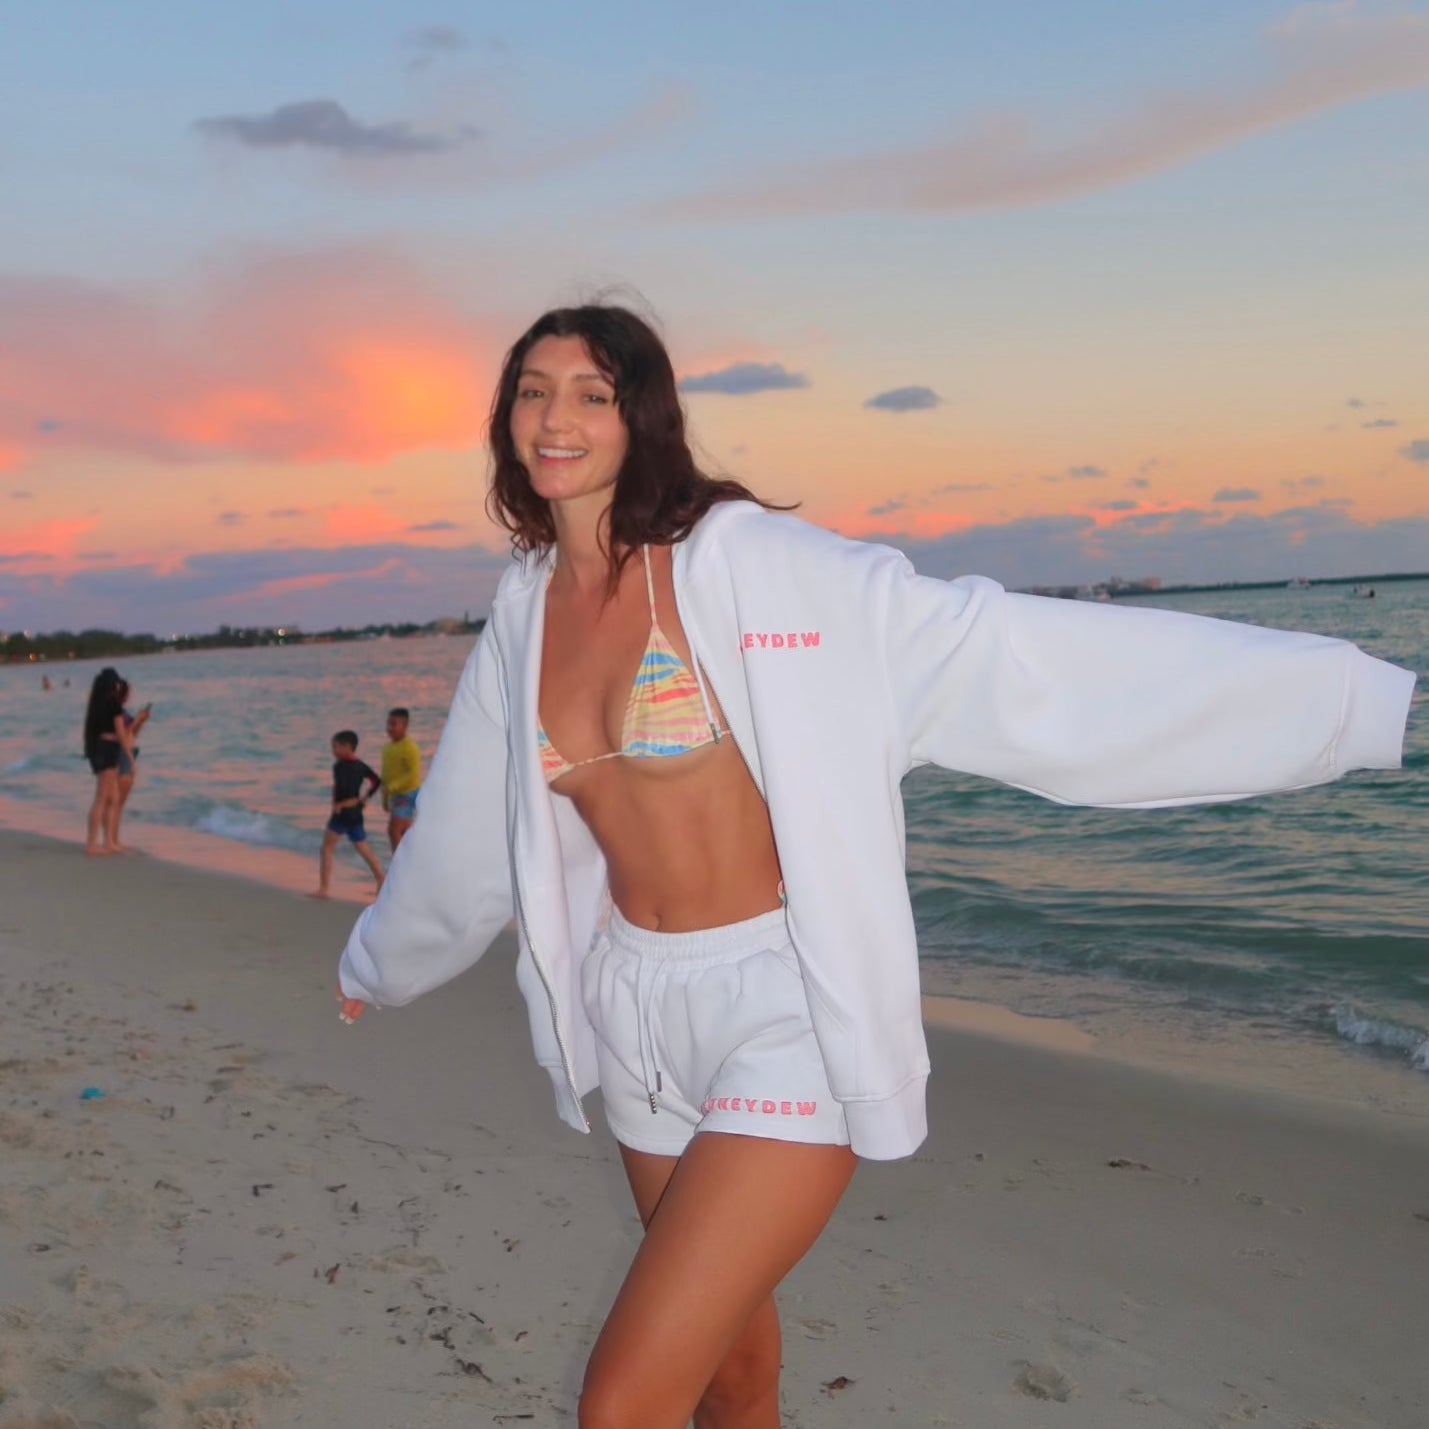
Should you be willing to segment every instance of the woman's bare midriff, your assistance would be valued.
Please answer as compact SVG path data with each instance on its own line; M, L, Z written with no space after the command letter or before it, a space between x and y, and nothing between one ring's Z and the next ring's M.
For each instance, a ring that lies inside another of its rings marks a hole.
M570 797L606 856L613 901L630 923L652 930L681 932L720 927L779 907L781 874L767 807L731 735L725 733L717 742L664 758L605 758L567 771L551 786L555 794ZM541 703L544 726L557 747L577 761L611 748L619 738L626 702L650 632L650 613L642 559L629 561L613 599L578 599L553 578L547 596ZM651 549L658 615L662 630L688 668L693 657L682 629L674 596L670 547ZM726 724L716 705L720 728Z
M687 932L738 922L778 908L781 873L767 808L731 736L725 735L720 742L668 759L615 759L571 771L558 782L558 792L568 793L606 856L612 900L631 924L656 931Z

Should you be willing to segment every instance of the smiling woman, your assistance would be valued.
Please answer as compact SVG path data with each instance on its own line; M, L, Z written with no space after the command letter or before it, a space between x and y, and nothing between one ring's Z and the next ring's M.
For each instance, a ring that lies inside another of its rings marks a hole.
M515 554L461 681L423 791L422 814L402 841L378 901L359 918L340 963L340 1016L354 1022L368 1004L401 1004L466 970L514 914L533 1042L565 1122L589 1132L583 1098L598 1087L646 1235L589 1357L578 1414L583 1429L778 1429L781 1342L774 1290L822 1232L861 1158L908 1157L926 1136L924 1039L916 938L906 879L902 777L920 763L981 774L1061 802L1132 808L1229 799L1327 781L1354 767L1396 767L1413 677L1342 642L1172 614L1012 595L979 576L946 583L918 576L900 552L846 540L769 509L737 483L706 478L688 450L672 365L653 329L623 308L587 307L546 313L510 349L491 410L492 513L511 533Z

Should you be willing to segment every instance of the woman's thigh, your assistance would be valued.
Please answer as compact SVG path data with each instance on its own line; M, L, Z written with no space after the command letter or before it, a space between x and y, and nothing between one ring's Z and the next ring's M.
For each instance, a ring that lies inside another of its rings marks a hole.
M622 1151L647 1233L595 1346L586 1377L586 1393L616 1409L606 1417L651 1429L684 1426L708 1384L754 1318L773 1314L767 1303L777 1285L816 1241L852 1176L857 1160L848 1147L790 1142L731 1134L701 1133L679 1159Z

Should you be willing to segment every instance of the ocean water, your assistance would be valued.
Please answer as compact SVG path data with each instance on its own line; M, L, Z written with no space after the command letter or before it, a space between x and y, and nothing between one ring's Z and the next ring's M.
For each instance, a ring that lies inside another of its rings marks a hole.
M1068 1018L1132 1053L1175 1059L1198 1048L1210 1059L1279 1066L1292 1085L1312 1065L1298 1055L1315 1050L1320 1086L1357 1065L1397 1079L1409 1098L1429 1093L1429 713L1419 692L1403 771L1355 775L1332 786L1205 808L1128 812L1070 809L986 782L925 768L907 779L909 874L928 990L1007 1005L1027 1016ZM359 754L378 764L386 708L399 703L413 708L413 733L428 753L434 747L469 636L150 656L117 663L133 685L133 704L154 703L126 836L142 847L146 830L315 858L326 813L330 733L350 725L363 736ZM14 809L62 810L78 827L93 784L78 749L85 697L98 661L47 666L58 688L44 694L35 666L0 666L0 798ZM1141 603L1349 638L1377 655L1429 673L1429 581L1382 584L1374 600L1354 599L1343 586L1143 598Z

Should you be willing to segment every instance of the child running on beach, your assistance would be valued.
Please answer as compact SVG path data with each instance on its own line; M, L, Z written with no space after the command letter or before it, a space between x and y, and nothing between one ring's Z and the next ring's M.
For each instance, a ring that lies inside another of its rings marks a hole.
M381 784L380 776L357 757L358 736L353 730L341 730L332 737L331 747L334 758L331 815L327 825L321 850L319 886L314 896L328 899L335 850L342 837L347 837L373 874L378 890L383 886L384 874L380 863L368 844L363 815L364 805ZM369 784L364 793L362 785Z

